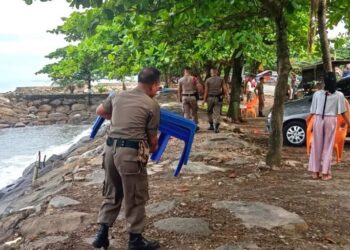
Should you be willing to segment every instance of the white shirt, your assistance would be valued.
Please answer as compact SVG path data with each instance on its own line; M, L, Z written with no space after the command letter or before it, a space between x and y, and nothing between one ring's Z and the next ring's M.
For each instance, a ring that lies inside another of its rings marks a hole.
M345 112L346 112L345 99L344 94L338 91L333 92L335 93L327 95L327 99L324 116L336 116ZM326 91L322 90L319 90L313 95L312 104L311 103L310 113L318 115L322 115L325 101Z
M247 83L247 91L249 92L253 92L254 91L254 87L253 89L251 82L249 80Z

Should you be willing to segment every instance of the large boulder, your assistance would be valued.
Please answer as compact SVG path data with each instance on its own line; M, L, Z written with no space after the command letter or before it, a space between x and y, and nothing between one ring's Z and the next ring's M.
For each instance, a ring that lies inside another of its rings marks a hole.
M51 106L47 104L42 104L44 105L39 106L38 111L41 112L49 112L53 109L52 108Z
M68 212L68 211L61 214L44 215L40 217L35 217L29 218L22 223L19 227L22 236L29 238L35 237L41 234L48 235L48 234L67 233L76 231L79 228L84 228L89 225L95 223L96 215L94 214L89 214L81 212Z
M56 108L56 112L68 114L70 111L70 107L67 105L62 105L64 106L59 106Z
M290 212L280 207L259 202L228 201L219 201L212 204L215 209L225 209L229 210L231 214L240 219L241 219L243 224L249 229L255 227L264 228L270 230L276 227L280 227L287 230L293 230L302 232L307 230L308 226L304 220L300 216L295 213Z
M37 112L38 110L35 106L31 106L27 108L27 110L28 112L33 114Z
M48 112L37 112L37 114L35 115L37 115L39 119L46 118L48 117Z
M62 105L60 104L62 103L61 99L56 99L52 101L51 100L50 105L57 107L56 106Z
M86 108L88 107L84 104L76 103L78 104L73 104L72 107L72 111L80 111L88 109Z
M1 115L0 113L0 117L2 121L2 123L14 124L18 122L19 120L19 118L14 116Z
M17 128L20 127L25 127L26 125L22 122L18 122L13 126Z
M8 98L1 96L0 97L0 103L9 103L10 101Z
M16 116L16 113L13 109L5 107L0 107L0 115L9 116Z
M57 112L53 113L51 113L48 115L48 119L49 119L53 121L58 121L67 120L68 118L69 117L65 114Z

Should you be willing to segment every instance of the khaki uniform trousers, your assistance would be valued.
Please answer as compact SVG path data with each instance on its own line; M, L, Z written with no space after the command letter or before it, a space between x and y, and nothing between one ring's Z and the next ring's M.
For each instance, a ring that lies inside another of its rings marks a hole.
M258 108L259 112L261 112L262 114L264 107L264 103L265 99L264 95L260 95L258 96L259 102Z
M209 123L213 123L218 124L220 123L220 117L222 106L222 101L219 100L219 97L208 97L207 101L208 107L207 111L208 115L208 119Z
M146 164L142 166L137 160L138 150L132 148L122 147L115 147L115 141L113 146L105 145L105 149L103 159L103 166L105 170L105 179L103 187L103 192L104 200L101 206L98 217L98 223L100 224L104 223L112 226L118 215L123 201L124 199L125 216L129 226L128 231L131 233L142 233L145 225L145 206L146 202L149 198L148 187L148 182Z
M182 100L184 116L185 118L193 120L197 125L198 123L198 106L197 101L195 96L182 96Z

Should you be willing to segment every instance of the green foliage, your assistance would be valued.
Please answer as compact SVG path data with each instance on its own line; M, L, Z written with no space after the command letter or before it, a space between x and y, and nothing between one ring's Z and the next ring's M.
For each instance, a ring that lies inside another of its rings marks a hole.
M106 93L108 90L108 88L104 85L98 85L96 86L98 93Z
M243 57L246 65L250 65L259 62L263 64L265 68L276 68L276 43L274 23L265 10L260 1L251 1L237 0L233 1L211 0L197 1L183 0L179 1L119 0L66 0L73 6L77 8L84 7L85 11L73 12L70 17L64 19L64 23L49 32L64 35L66 40L75 44L59 49L46 56L51 59L56 59L55 63L46 65L39 73L47 73L53 80L64 79L89 81L100 78L115 78L122 79L126 76L136 74L142 67L149 66L158 67L166 75L178 75L184 66L191 66L203 73L208 65L224 66L231 65L233 58ZM290 45L290 55L293 66L297 67L301 60L309 60L306 50L309 12L309 0L287 0L286 5L286 16L288 23L288 41ZM334 19L333 24L338 20L346 20L346 15L341 15L334 6L347 6L347 0L341 0L335 5L332 0L330 10L341 16ZM31 5L32 1L24 0Z

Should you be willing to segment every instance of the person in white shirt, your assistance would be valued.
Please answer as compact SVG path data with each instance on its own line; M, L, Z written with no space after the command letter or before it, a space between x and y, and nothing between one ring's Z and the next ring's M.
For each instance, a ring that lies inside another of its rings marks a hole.
M312 103L310 110L310 114L307 120L311 119L312 116L315 116L313 127L313 139L309 161L308 169L312 174L312 178L315 179L322 178L322 180L328 180L332 179L331 172L331 163L337 123L337 117L340 113L350 128L350 123L345 104L346 100L342 92L336 91L336 80L334 72L327 72L325 79L325 89L317 91L313 96Z
M252 77L250 76L246 85L247 103L248 102L249 102L253 99L253 95L254 89L252 82Z

